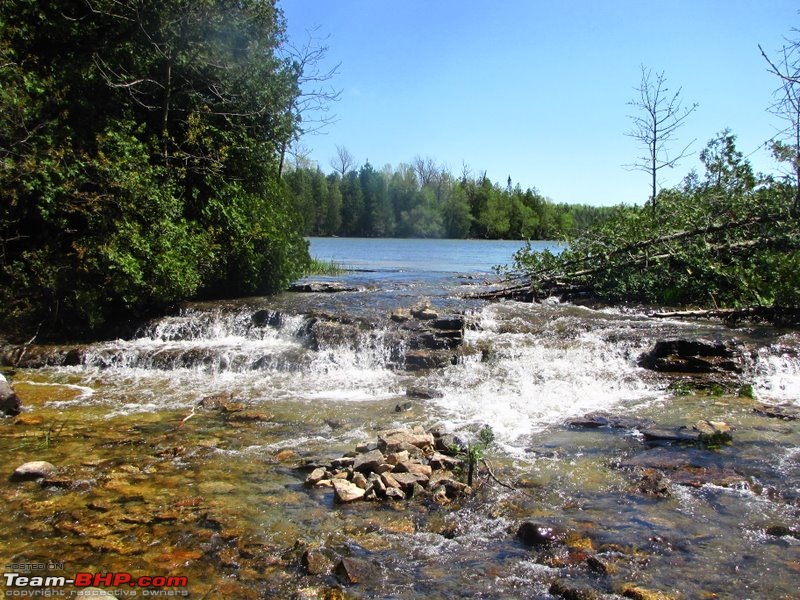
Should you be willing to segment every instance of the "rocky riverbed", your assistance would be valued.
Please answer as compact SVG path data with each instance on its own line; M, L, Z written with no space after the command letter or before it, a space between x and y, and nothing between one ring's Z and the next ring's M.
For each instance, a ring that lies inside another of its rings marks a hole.
M7 473L0 488L6 509L0 517L0 548L8 564L64 564L61 572L129 572L139 575L186 576L192 598L622 598L792 598L800 567L800 431L797 424L798 335L791 332L652 321L641 314L553 305L457 305L447 298L396 306L379 315L319 310L314 296L332 291L311 291L303 298L195 306L145 327L138 339L85 346L6 348L6 377L23 410L2 420L0 437ZM497 438L484 452L473 487L466 486L464 460L486 425ZM370 291L350 291L356 306Z

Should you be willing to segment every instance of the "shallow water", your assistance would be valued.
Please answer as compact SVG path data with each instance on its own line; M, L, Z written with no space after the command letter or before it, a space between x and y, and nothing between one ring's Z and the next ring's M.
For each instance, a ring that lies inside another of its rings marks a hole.
M21 417L0 424L0 443L8 471L28 460L48 460L59 467L62 484L0 483L5 510L0 517L0 553L8 562L65 562L61 573L123 571L137 575L186 575L192 598L415 598L548 598L552 582L560 579L614 598L629 584L683 598L793 598L800 567L798 535L776 535L800 527L800 431L796 422L764 418L752 412L756 401L729 391L675 395L668 389L671 380L638 367L637 358L659 338L695 336L736 338L756 348L742 381L753 384L758 402L799 402L800 386L799 336L782 331L654 320L635 310L595 310L567 305L486 304L462 297L490 272L469 264L462 273L434 270L444 253L426 271L416 249L393 271L371 242L366 253L340 259L365 268L340 278L363 290L338 294L298 294L193 305L144 327L136 338L76 348L80 361L66 360L68 349L40 349L54 357L50 367L17 370L10 378L26 409ZM488 456L496 476L513 490L489 480L473 496L449 506L422 503L334 505L331 490L304 488L305 472L296 468L306 460L336 458L385 429L439 423L469 440L482 425L491 425L497 439ZM387 313L425 297L441 312L465 312L468 326L457 363L435 371L408 372L393 365ZM734 427L732 445L712 449L647 443L636 429L574 429L565 421L596 410L654 421L661 427L690 426L699 419L722 420ZM299 562L308 547L320 548L332 558L348 556L366 559L377 571L362 584L346 585L333 574L310 575ZM514 535L520 522L527 519L564 528L564 544L538 550L525 547ZM642 468L627 465L661 468L669 480L664 498L641 493ZM413 401L409 412L395 412L410 386L438 390L442 397ZM334 318L347 325L309 344L309 322ZM608 567L602 574L586 566L596 556ZM494 265L496 248L483 244L483 253Z

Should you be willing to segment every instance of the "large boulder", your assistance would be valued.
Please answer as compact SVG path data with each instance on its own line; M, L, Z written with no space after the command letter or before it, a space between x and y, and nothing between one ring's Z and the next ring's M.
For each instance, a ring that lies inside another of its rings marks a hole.
M642 367L661 372L688 373L696 374L715 373L741 373L743 368L743 355L741 349L735 342L716 340L712 341L699 339L672 339L658 341L651 350L641 355L639 363Z
M18 397L5 378L1 373L0 375L0 414L8 416L15 416L19 414L21 410L21 403Z

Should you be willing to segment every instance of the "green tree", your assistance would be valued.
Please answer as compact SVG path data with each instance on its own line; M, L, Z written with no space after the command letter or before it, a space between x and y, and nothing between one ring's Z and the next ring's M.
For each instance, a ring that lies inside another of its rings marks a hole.
M0 266L5 280L0 301L0 321L6 330L40 329L41 336L93 337L187 296L270 292L286 284L308 259L300 225L278 176L283 150L296 131L299 117L295 103L302 66L280 55L285 24L273 2L246 0L238 3L122 0L49 2L0 0L0 188L4 197L0 207Z

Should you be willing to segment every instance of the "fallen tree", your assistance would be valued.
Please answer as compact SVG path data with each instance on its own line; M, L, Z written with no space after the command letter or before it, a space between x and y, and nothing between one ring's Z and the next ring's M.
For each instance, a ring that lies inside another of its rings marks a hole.
M727 321L756 320L797 326L800 320L800 222L792 209L793 188L780 182L764 181L746 186L699 184L693 184L660 193L657 213L642 207L619 207L614 217L573 240L563 252L534 251L529 244L516 253L513 267L501 287L480 292L472 297L494 300L540 301L553 296L568 300L587 298L616 303L633 302L675 308L653 312L653 316L684 318L719 318Z

